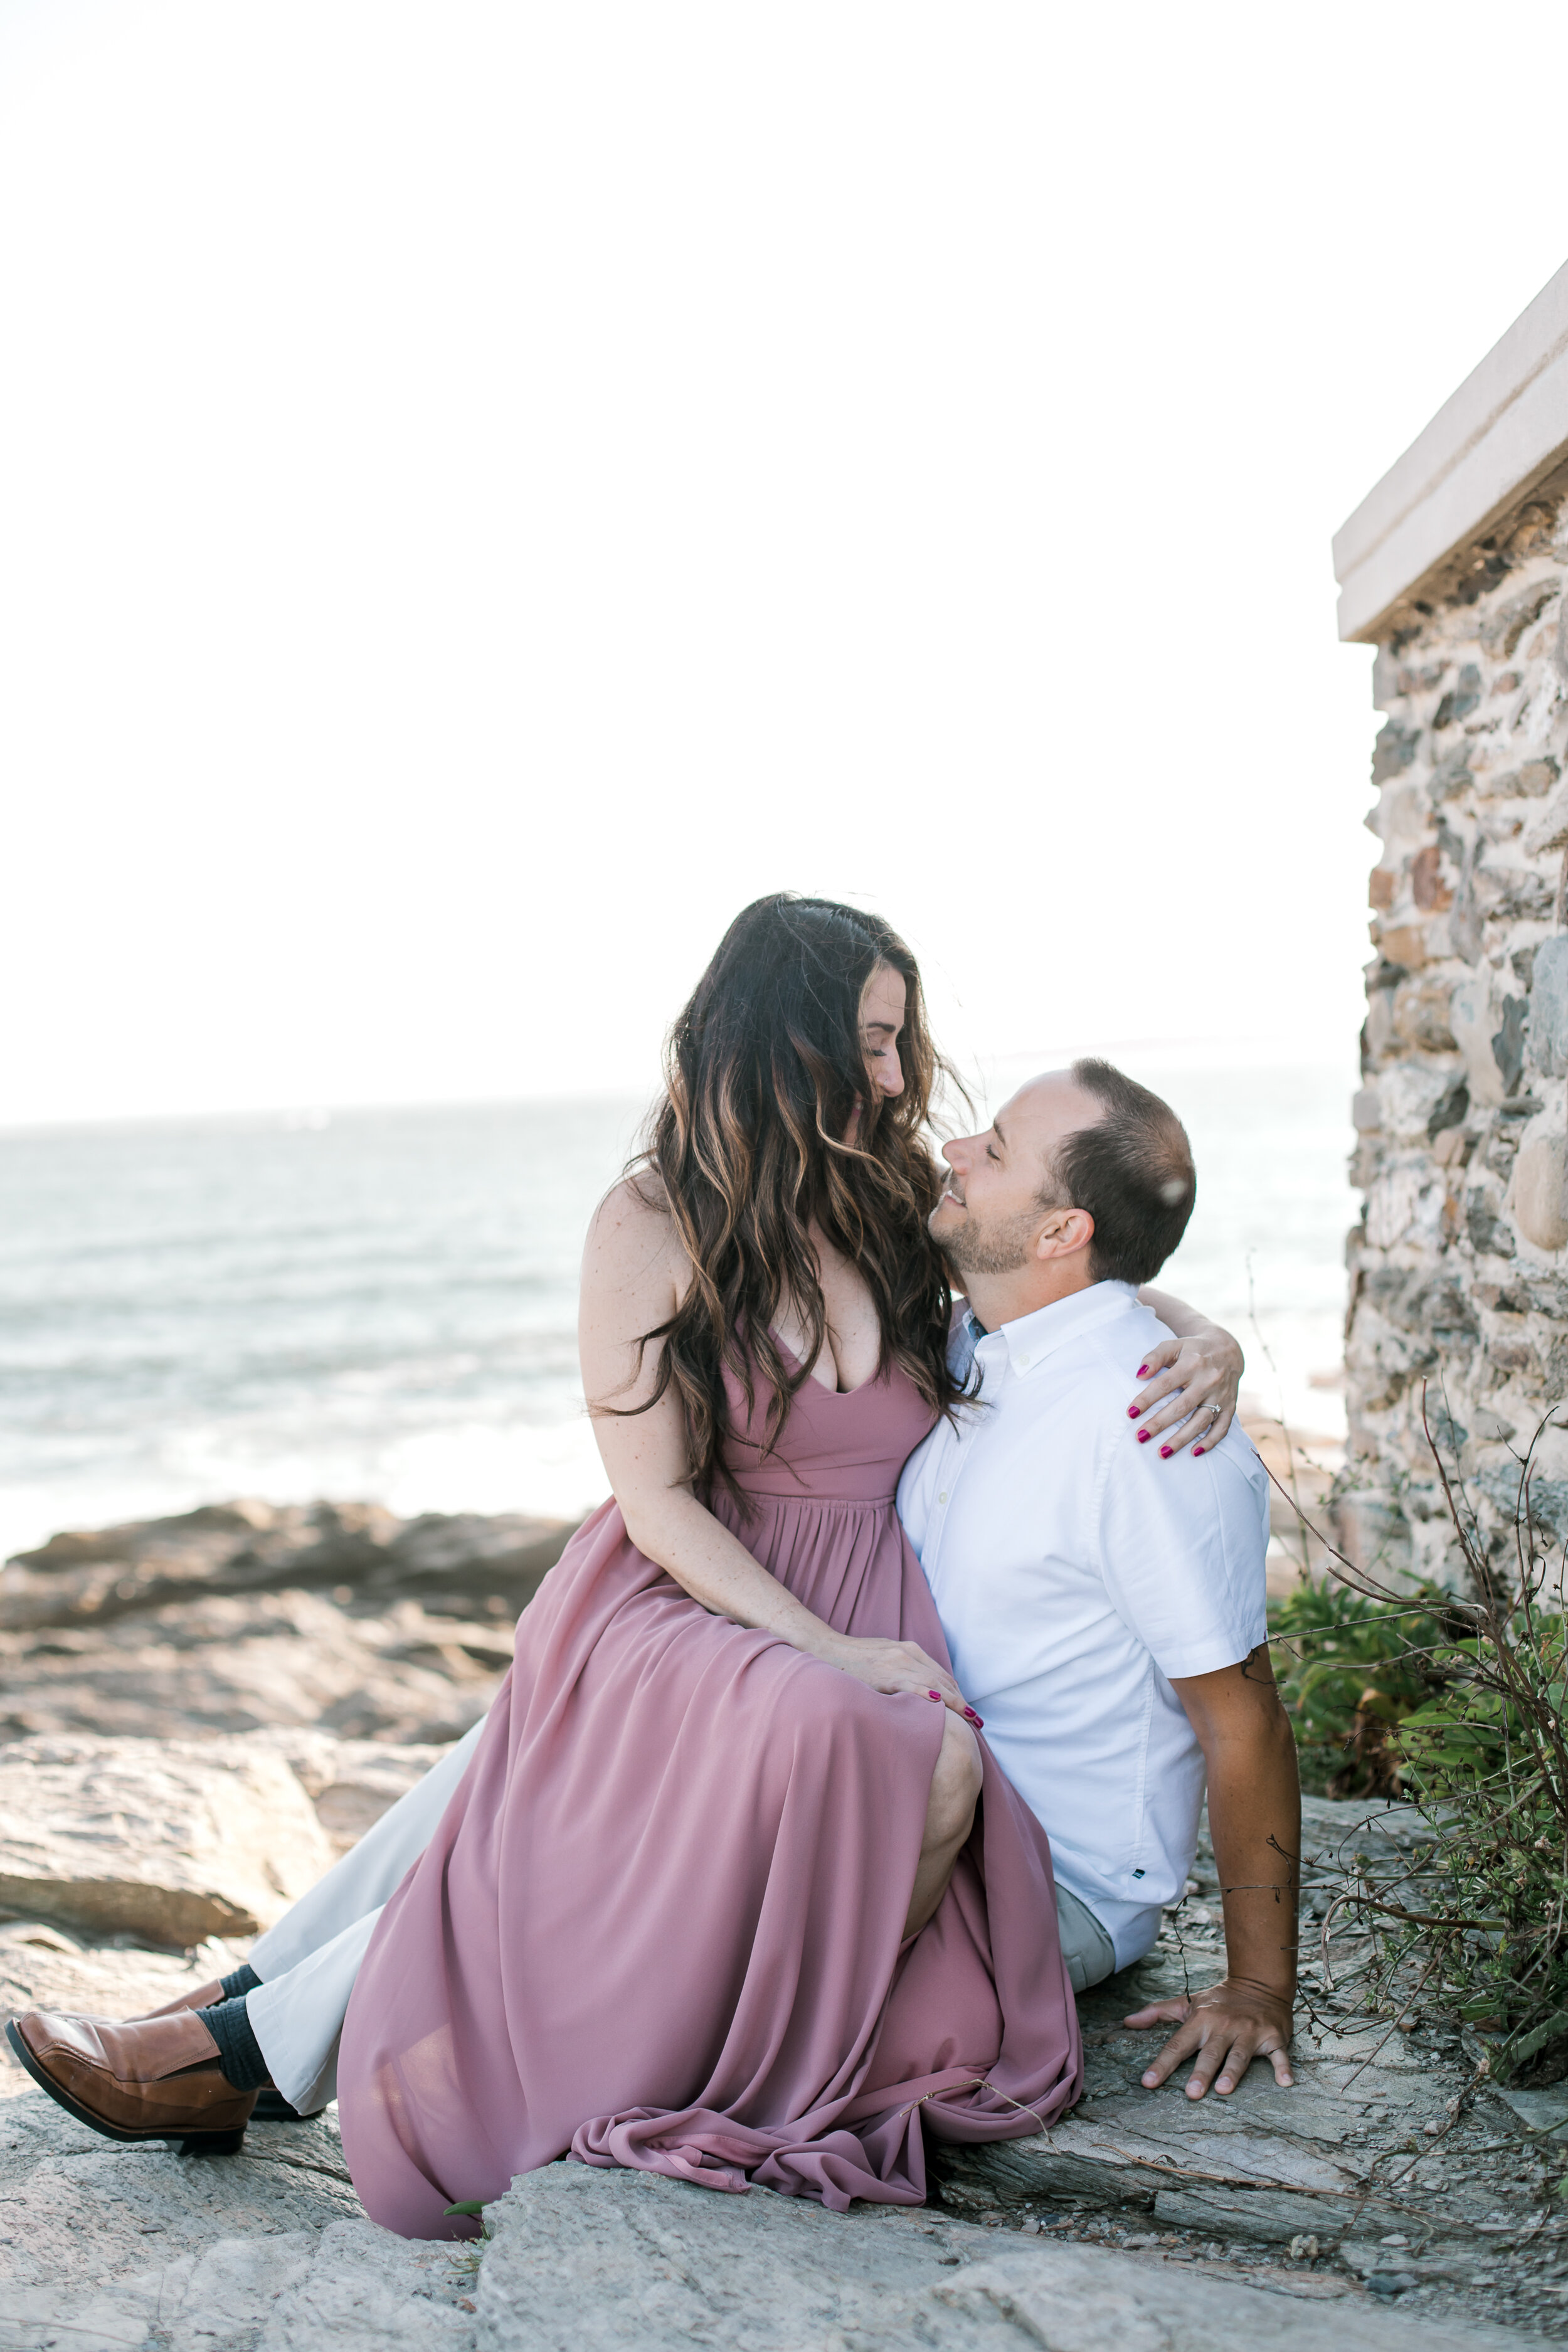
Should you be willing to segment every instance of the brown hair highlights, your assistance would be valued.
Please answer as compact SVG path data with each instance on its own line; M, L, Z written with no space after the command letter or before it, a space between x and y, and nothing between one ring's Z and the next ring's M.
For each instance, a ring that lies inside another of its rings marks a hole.
M905 945L881 919L833 901L780 893L752 902L732 922L667 1041L665 1098L653 1114L645 1148L627 1171L662 1196L694 1271L678 1311L640 1344L664 1343L651 1404L673 1387L682 1403L695 1486L703 1494L719 1485L744 1503L721 1455L727 1423L722 1369L728 1364L752 1401L757 1375L770 1392L766 1444L776 1444L792 1399L826 1341L826 1322L812 1224L857 1266L872 1292L881 1332L880 1372L897 1362L939 1411L956 1393L944 1362L952 1293L926 1223L941 1184L923 1131L941 1063L926 1028L918 967ZM869 1077L860 1025L862 993L873 972L884 963L903 976L907 992L900 1097L887 1097ZM772 1332L785 1300L805 1325L805 1364L785 1360Z

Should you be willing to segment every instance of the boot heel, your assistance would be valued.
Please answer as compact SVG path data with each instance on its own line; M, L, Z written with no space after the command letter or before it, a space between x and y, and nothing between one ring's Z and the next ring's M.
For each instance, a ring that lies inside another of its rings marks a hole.
M177 2153L182 2156L226 2156L239 2153L245 2137L245 2126L229 2131L187 2136L180 2140Z

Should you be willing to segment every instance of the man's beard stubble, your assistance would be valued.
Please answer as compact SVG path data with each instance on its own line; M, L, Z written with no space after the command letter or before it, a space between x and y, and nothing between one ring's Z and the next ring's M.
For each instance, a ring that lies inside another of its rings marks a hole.
M951 1234L937 1237L939 1247L951 1270L958 1274L1002 1275L1017 1271L1028 1262L1038 1226L1038 1211L984 1228L969 1220Z

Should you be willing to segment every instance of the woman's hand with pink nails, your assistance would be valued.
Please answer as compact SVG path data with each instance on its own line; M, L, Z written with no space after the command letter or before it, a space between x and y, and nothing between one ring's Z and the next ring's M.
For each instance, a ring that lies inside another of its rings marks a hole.
M825 1627L820 1645L814 1644L812 1654L887 1696L910 1692L940 1703L961 1717L968 1713L968 1703L951 1675L912 1641L839 1634Z
M1183 1340L1168 1339L1151 1350L1138 1376L1149 1379L1128 1410L1130 1417L1138 1420L1137 1441L1162 1436L1161 1457L1165 1460L1199 1439L1204 1454L1212 1450L1227 1432L1236 1411L1246 1359L1232 1335L1212 1323Z

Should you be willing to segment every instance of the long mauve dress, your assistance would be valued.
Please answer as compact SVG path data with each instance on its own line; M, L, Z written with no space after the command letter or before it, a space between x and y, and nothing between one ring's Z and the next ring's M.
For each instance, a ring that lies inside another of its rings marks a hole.
M911 2205L925 2195L924 2130L960 2142L1021 2137L1051 2123L1079 2095L1081 2069L1074 2000L1058 1946L1047 1838L986 1751L976 1824L933 1921L900 1948L944 1712L922 1695L883 1696L772 1636L710 1613L633 1545L613 1499L581 1527L520 1622L515 1664L433 1842L386 1906L359 1976L342 2035L340 2123L354 2185L373 2219L411 2237L472 2235L447 2205L498 2197L516 2175L558 2158L651 2169L731 2191L756 2184L844 2209L854 2197ZM932 1419L913 1384L898 1370L849 1393L804 1381L773 1455L761 1451L762 1414L731 1382L729 1461L756 1515L716 1495L714 1512L790 1591L840 1632L912 1639L946 1664L941 1622L893 1507L898 1472Z

